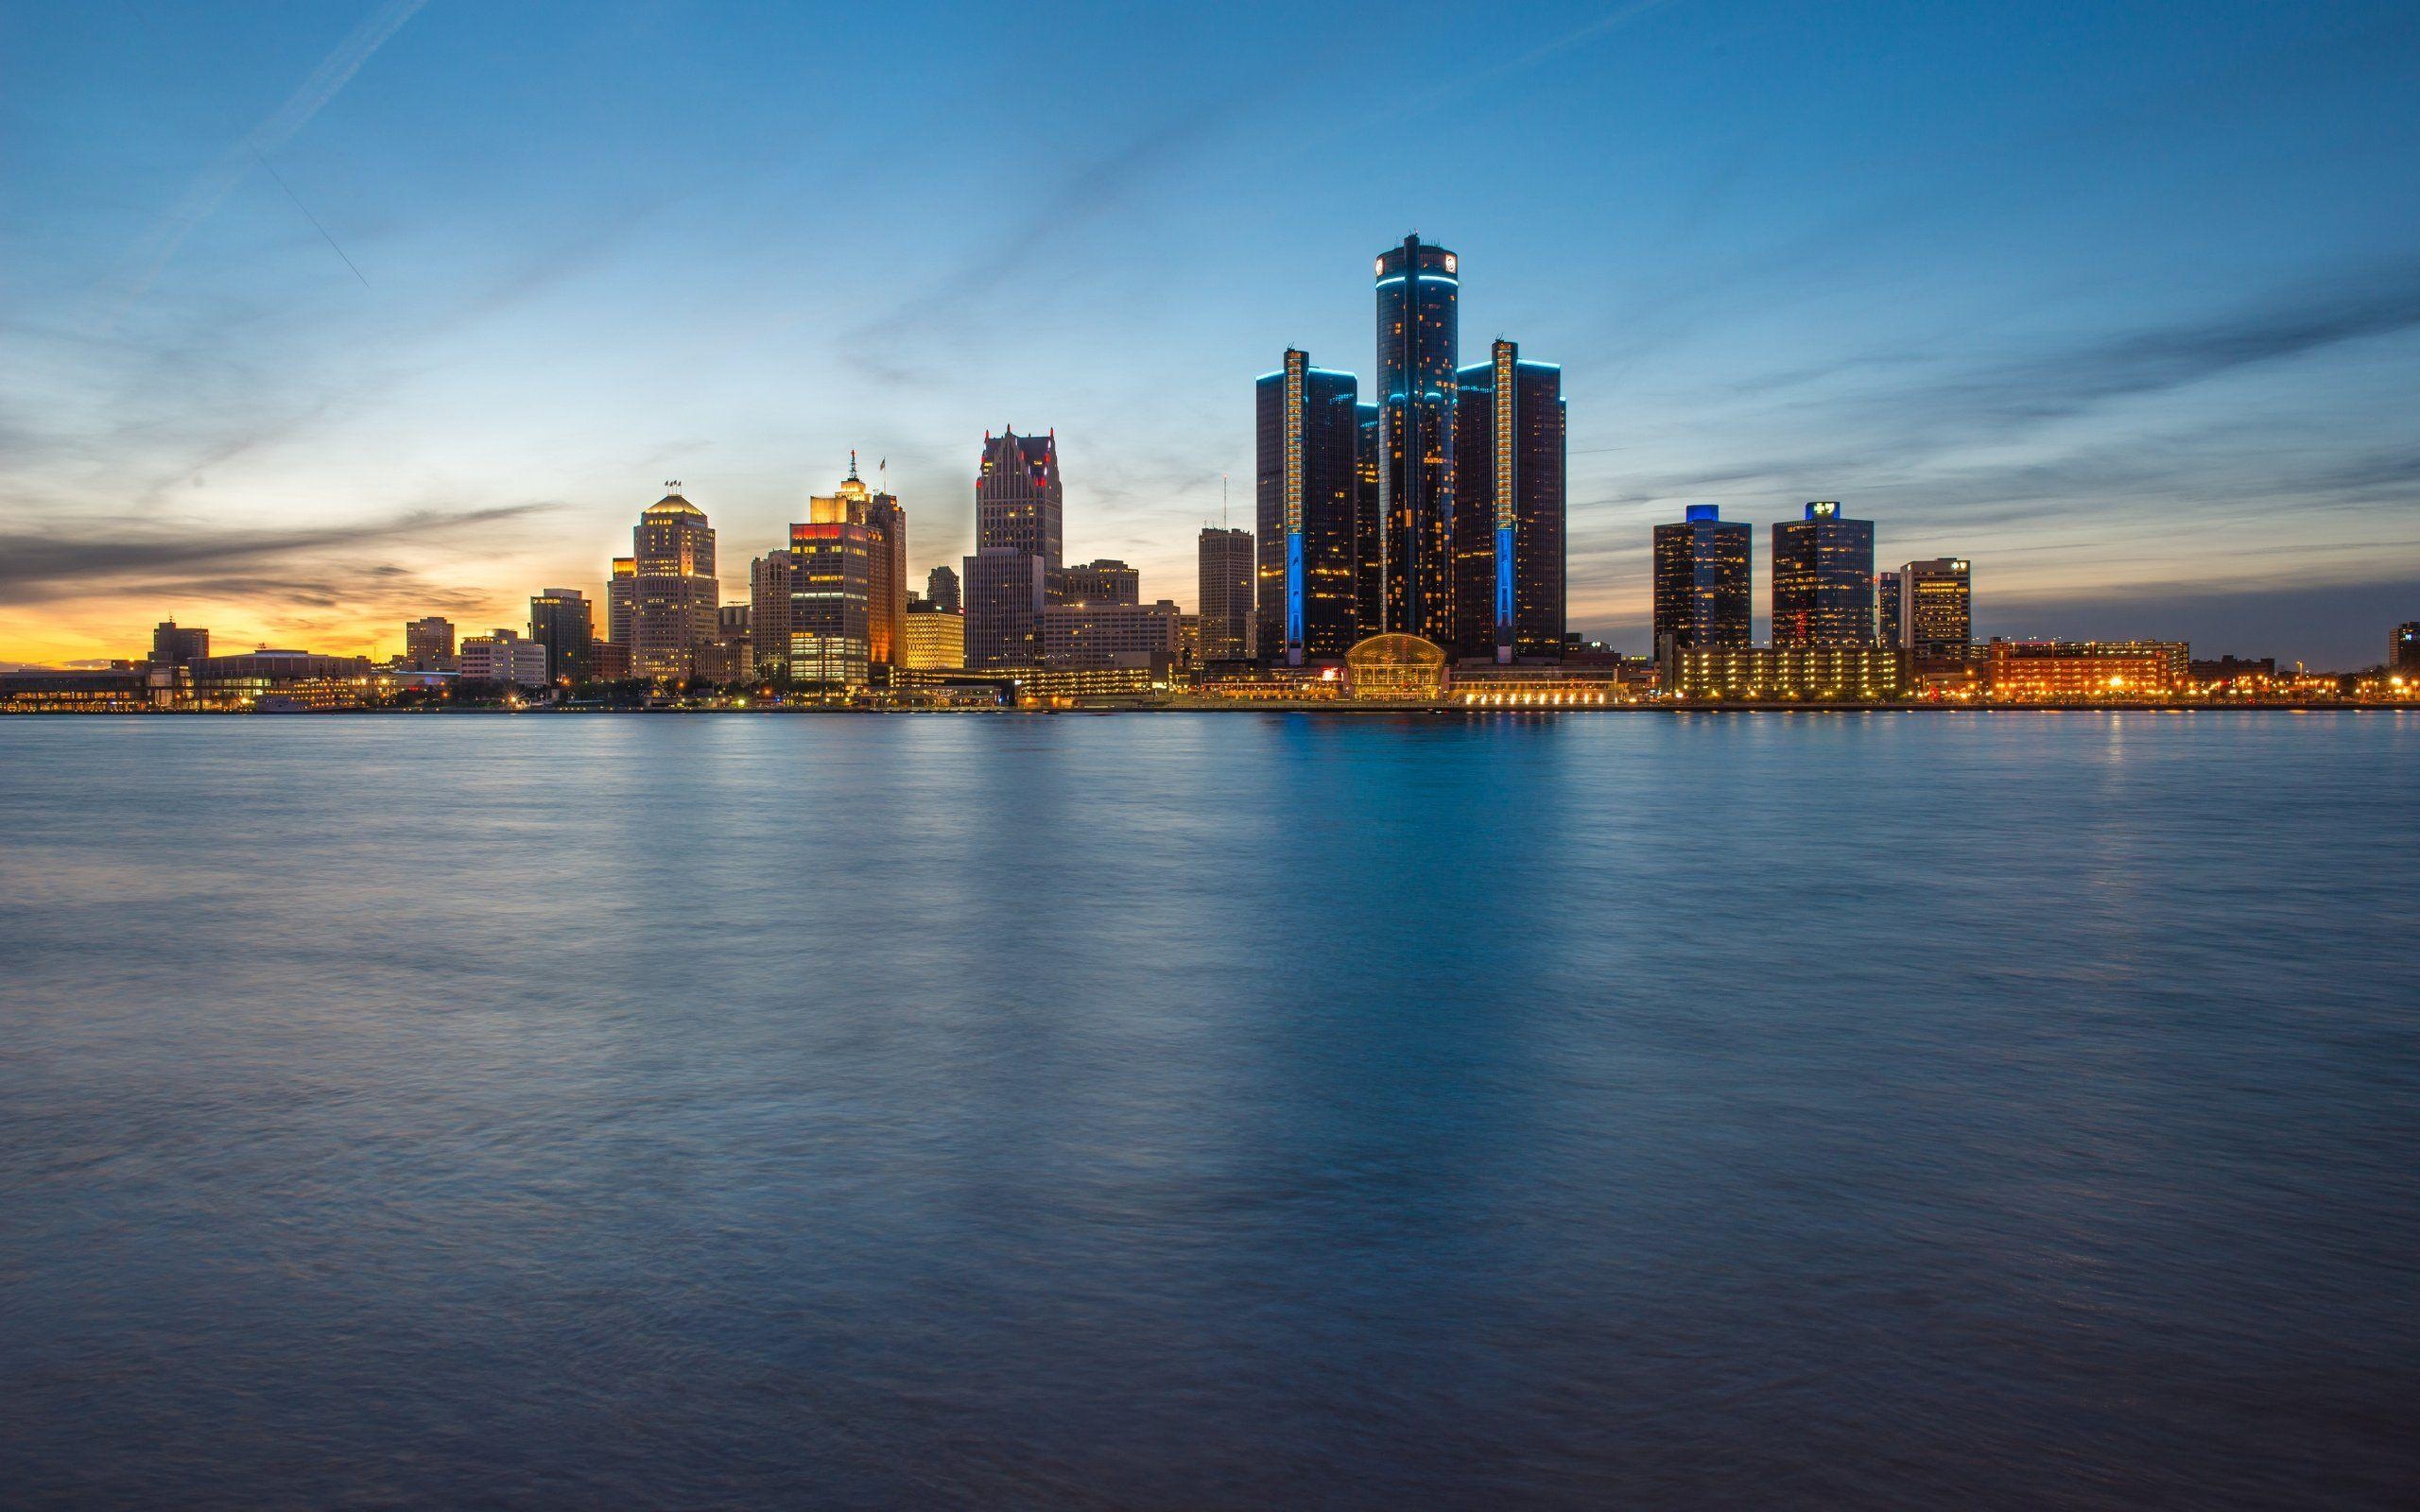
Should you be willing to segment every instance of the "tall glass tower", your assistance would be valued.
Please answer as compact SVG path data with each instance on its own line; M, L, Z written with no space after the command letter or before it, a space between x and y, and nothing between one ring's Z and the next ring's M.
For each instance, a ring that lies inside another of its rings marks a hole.
M1458 346L1459 259L1445 249L1424 243L1414 234L1375 259L1380 530L1377 542L1381 624L1361 626L1362 633L1402 630L1450 647L1455 636L1453 552L1456 490L1455 440Z
M1515 342L1500 339L1492 344L1489 363L1462 369L1459 375L1456 495L1459 508L1455 546L1457 639L1448 648L1460 658L1493 658L1498 662L1561 658L1564 629L1565 417L1559 367L1520 359Z
M1288 348L1280 369L1256 380L1256 520L1258 530L1258 643L1261 654L1288 665L1302 665L1306 659L1340 659L1356 641L1356 509L1357 377L1311 366L1305 352Z
M1771 631L1773 644L1860 645L1873 644L1874 525L1871 522L1845 518L1837 501L1807 502L1802 521L1775 523L1772 528Z

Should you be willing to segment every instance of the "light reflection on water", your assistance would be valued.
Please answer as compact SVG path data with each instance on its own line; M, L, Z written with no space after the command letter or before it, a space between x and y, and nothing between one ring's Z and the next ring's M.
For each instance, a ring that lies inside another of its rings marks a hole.
M2420 718L2194 715L357 719L0 721L0 1479L8 1504L1806 1505L2391 1504L2419 1471L2420 1075L2409 924L2420 880Z

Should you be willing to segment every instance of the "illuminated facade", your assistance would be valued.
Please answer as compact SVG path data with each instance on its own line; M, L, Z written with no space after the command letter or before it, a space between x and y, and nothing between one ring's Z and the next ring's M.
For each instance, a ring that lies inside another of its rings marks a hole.
M1653 537L1652 627L1658 655L1668 643L1682 647L1747 646L1751 638L1753 530L1746 523L1722 523L1714 505L1686 506L1685 522L1655 526Z
M1691 700L1772 701L1880 701L1898 697L1910 687L1910 658L1904 650L1874 644L1830 645L1802 644L1772 646L1731 644L1689 646L1660 642L1658 682L1666 697Z
M1456 636L1453 547L1455 542L1459 268L1457 255L1414 236L1375 258L1378 529L1377 536L1379 623L1359 625L1363 632L1392 631L1415 634L1445 645Z
M1989 695L1996 699L2049 700L2130 697L2166 694L2185 686L2189 675L2189 649L2187 644L2142 641L2103 643L2024 642L1993 639L1986 649Z
M1352 374L1311 367L1306 352L1288 348L1279 370L1263 376L1255 384L1256 438L1257 607L1255 641L1261 654L1291 665L1342 656L1356 640L1356 501L1357 380Z
M677 682L691 676L696 650L715 639L720 590L716 576L715 536L703 512L674 490L645 511L634 532L631 627L632 664L638 677Z
M1963 662L1971 653L1971 569L1968 559L1945 558L1907 563L1900 570L1900 644L1921 662Z
M908 595L905 513L894 495L870 489L859 476L856 453L852 450L848 474L832 495L810 498L810 522L844 523L867 528L868 572L866 640L868 668L887 669L895 664L895 648L902 633Z
M703 680L728 688L755 680L755 660L752 630L752 608L747 604L720 605L717 614L717 631L715 639L696 653L696 676Z
M1900 575L1894 571L1876 573L1874 581L1874 593L1876 621L1876 640L1881 644L1896 646L1902 644L1900 622Z
M1446 652L1437 644L1421 637L1391 632L1368 637L1352 647L1345 658L1346 682L1353 700L1437 701L1443 697L1447 685Z
M593 679L592 649L594 635L590 603L579 591L562 588L544 589L530 600L529 639L546 648L550 674L558 681L585 682Z
M1463 659L1553 660L1562 656L1564 633L1565 415L1558 366L1520 361L1515 342L1494 341L1489 363L1461 369L1458 376L1455 499L1458 513L1455 536L1456 656Z
M1802 520L1775 523L1772 528L1771 622L1774 644L1852 645L1874 643L1874 524L1843 517L1836 501L1807 502Z
M1200 608L1200 661L1232 662L1250 658L1253 643L1254 539L1251 532L1236 529L1203 528L1198 541L1198 601Z
M1063 568L1049 593L1050 602L1064 604L1114 604L1133 605L1139 603L1139 571L1122 561L1103 558Z
M911 603L905 618L901 667L917 670L951 670L965 666L965 622L961 613L921 601Z
M1051 667L1100 666L1129 664L1169 666L1182 661L1182 612L1174 601L1161 600L1150 605L1112 603L1050 605L1041 613L1043 664Z
M883 544L878 531L851 516L851 501L841 496L810 499L810 522L790 525L791 584L789 624L789 674L792 684L835 691L862 689L870 684L874 560Z

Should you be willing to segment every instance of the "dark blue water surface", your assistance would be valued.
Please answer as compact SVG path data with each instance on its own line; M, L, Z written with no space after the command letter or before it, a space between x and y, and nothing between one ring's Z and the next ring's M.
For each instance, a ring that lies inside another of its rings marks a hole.
M2420 1494L2420 715L935 716L0 720L0 1504L45 1506L2387 1506Z

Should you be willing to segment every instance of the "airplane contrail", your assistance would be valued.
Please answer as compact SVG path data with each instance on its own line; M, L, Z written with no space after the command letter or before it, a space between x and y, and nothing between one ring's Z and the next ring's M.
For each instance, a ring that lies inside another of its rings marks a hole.
M291 140L337 95L365 64L425 4L427 0L386 0L329 53L286 100L193 180L175 209L159 223L147 239L107 320L112 325L149 288L190 233L217 210L254 163L266 166L267 154Z

